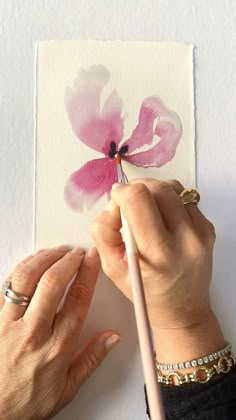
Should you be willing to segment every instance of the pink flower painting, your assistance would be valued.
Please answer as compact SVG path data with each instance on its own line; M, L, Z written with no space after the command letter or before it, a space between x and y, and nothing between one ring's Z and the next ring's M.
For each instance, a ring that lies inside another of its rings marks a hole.
M67 113L72 129L78 140L102 155L100 158L89 161L71 175L65 185L65 199L69 206L76 210L82 210L84 206L88 208L92 206L105 194L109 197L112 184L117 181L115 158L117 154L122 155L122 159L133 165L144 168L153 167L160 167L173 159L182 133L182 128L179 116L173 111L167 108L158 96L151 96L144 99L141 105L136 126L128 139L123 139L125 118L122 114L123 106L122 98L113 89L101 108L101 95L104 88L109 82L110 74L107 68L101 65L91 67L86 70L81 69L75 82L73 88L67 88L65 95L65 104Z

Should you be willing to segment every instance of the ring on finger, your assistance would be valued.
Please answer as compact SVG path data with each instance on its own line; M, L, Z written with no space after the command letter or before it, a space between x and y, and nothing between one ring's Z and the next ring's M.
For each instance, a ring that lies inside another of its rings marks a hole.
M20 300L14 299L10 297L5 295L4 298L6 302L15 304L21 306L28 306L29 304L29 302L25 302Z
M198 204L200 200L200 196L199 192L195 189L185 189L178 195L183 205L190 204L190 203L193 204L197 205Z
M28 306L31 300L32 299L28 297L13 290L11 286L11 282L7 281L3 283L2 292L4 295L5 302L12 303L22 306Z

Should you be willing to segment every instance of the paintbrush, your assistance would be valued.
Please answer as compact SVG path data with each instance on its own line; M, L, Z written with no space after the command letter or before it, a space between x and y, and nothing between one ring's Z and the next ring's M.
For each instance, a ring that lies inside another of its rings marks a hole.
M154 352L152 344L151 332L149 323L144 291L139 260L138 250L130 226L121 211L121 218L123 230L123 238L125 243L128 266L133 298L134 308L136 320L139 343L147 394L150 414L152 420L162 420L165 418L160 389L157 380L157 376L154 358ZM123 172L121 161L121 155L117 154L116 159L118 182L122 184L126 184L126 178Z

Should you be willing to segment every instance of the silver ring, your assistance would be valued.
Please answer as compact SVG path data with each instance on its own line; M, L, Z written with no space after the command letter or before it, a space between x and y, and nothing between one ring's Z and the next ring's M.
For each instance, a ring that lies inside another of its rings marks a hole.
M28 306L29 304L29 302L26 302L19 300L14 299L6 295L4 295L4 298L6 302L15 304L21 306Z
M26 306L30 303L31 299L31 298L28 297L15 291L11 288L11 282L7 281L3 284L2 289L2 293L4 294L4 298L7 302L16 304L22 306Z

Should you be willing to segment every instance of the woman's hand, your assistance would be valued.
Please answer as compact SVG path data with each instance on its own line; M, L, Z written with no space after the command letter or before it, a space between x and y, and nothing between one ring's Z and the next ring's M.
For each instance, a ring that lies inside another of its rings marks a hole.
M101 257L102 265L105 272L128 298L132 300L132 296L124 245L120 231L121 227L120 208L130 225L136 241L140 256L140 261L150 321L153 330L158 358L163 362L173 362L194 357L201 353L214 351L224 345L224 340L218 323L211 309L209 291L212 272L212 254L215 237L213 225L206 219L195 204L183 205L177 195L183 191L183 186L176 181L161 182L153 179L141 179L126 185L116 184L112 192L112 200L106 209L93 225L92 232Z
M5 302L1 297L0 331L0 418L6 420L30 419L34 420L51 418L58 411L72 400L83 383L104 359L108 352L119 340L118 334L113 331L104 331L96 335L82 348L78 350L78 341L85 318L91 301L100 267L100 261L97 251L94 247L86 253L79 248L69 251L68 247L59 247L54 249L40 251L21 262L9 277L13 290L26 296L33 296L28 308ZM75 274L75 279L68 293L62 309L57 313L57 309L65 292L67 286Z

